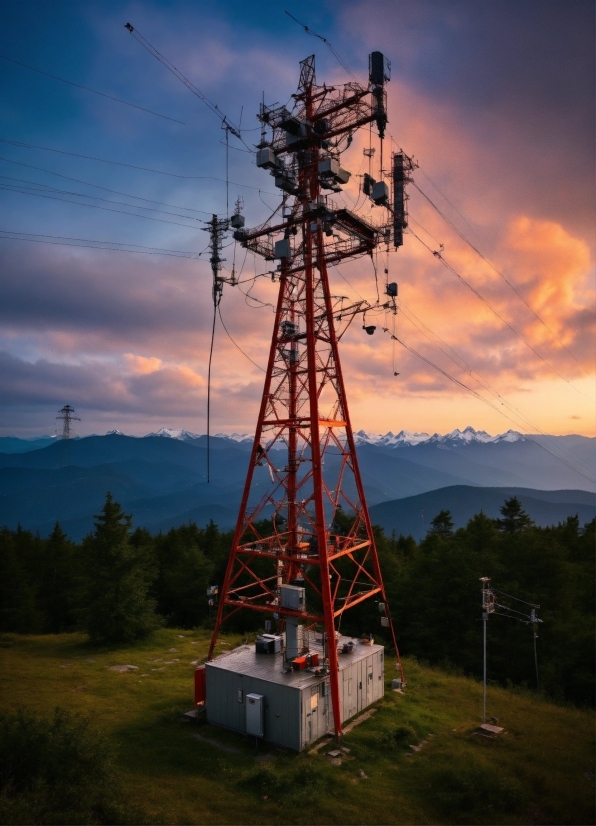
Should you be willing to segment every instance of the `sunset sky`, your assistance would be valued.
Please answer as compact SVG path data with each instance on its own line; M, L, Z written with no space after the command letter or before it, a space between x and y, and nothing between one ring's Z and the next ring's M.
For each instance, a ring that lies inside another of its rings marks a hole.
M259 141L256 116L264 92L267 104L285 103L296 90L300 60L315 52L318 82L341 83L352 80L323 42L306 34L276 2L56 2L2 4L0 39L0 434L27 436L54 433L56 412L67 402L77 410L79 435L116 429L138 436L165 425L205 433L207 364L211 321L211 280L203 221L226 210L224 133L216 116L134 40L123 26L128 21L187 76L242 129L247 145ZM391 341L378 317L376 334L368 337L357 319L342 341L342 361L354 428L378 433L403 429L444 433L455 428L594 435L594 15L592 2L550 0L395 0L326 2L307 0L286 8L329 41L349 71L366 84L369 51L382 50L392 62L386 151L400 146L420 164L409 190L410 228L402 248L388 257L389 278L399 283L400 310L395 333L411 350ZM218 321L213 365L212 432L253 432L264 374L233 345ZM264 368L271 336L276 285L259 278L248 299L239 288L225 287L221 310L228 331L251 360ZM232 136L229 155L230 202L242 195L247 227L261 223L280 200L272 180ZM350 297L376 299L374 273L370 258L331 271L333 290ZM365 166L363 133L342 159L353 175L344 202L353 205ZM243 266L243 279L272 267L231 245L225 249L226 266ZM11 61L16 61L166 116L160 117L41 75ZM444 258L475 292L431 254L442 246ZM476 396L452 382L445 373L476 391Z

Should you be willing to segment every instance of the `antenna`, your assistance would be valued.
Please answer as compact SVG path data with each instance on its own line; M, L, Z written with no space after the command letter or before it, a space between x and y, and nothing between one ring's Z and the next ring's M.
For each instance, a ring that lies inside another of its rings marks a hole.
M544 622L537 617L536 612L540 605L531 603L490 587L491 577L483 577L479 579L482 583L483 635L483 723L486 722L486 626L489 614L505 616L527 625L532 625L533 630L534 656L537 690L539 689L539 676L537 656L537 625ZM525 614L510 607L497 602L497 593L507 598L531 607L531 614Z
M214 341L217 310L221 301L224 283L227 279L221 276L222 262L221 254L224 235L228 231L230 224L227 217L221 219L214 213L212 219L203 230L209 232L210 239L209 244L210 258L213 280L212 286L213 316L211 339L208 364L207 413L207 483L210 483L210 414L211 392L211 371Z
M487 676L487 656L486 641L487 623L489 614L494 613L494 595L491 589L489 577L483 577L479 579L482 583L482 608L483 612L482 616L483 624L483 720L483 724L486 723L486 698Z
M261 405L243 494L208 657L211 662L222 624L239 610L257 610L286 629L286 666L304 646L303 622L322 631L322 670L329 679L334 734L341 740L342 718L339 680L339 627L345 612L372 597L380 605L380 632L385 628L395 652L402 685L405 681L360 473L337 344L357 313L394 309L397 284L373 305L363 299L348 307L331 291L328 268L342 261L370 255L391 236L394 210L387 183L381 178L367 192L378 219L372 221L333 201L329 193L340 193L352 174L339 163L357 128L375 124L381 138L387 124L385 83L388 79L388 61L378 52L371 56L369 86L354 82L331 86L317 84L314 54L300 62L300 77L293 107L260 105L261 139L256 148L256 166L269 172L281 194L281 205L263 225L247 230L239 207L229 219L239 245L273 263L272 280L280 285ZM210 223L214 306L220 302L224 282L235 283L221 275L220 242L229 222L214 216ZM364 323L365 332L372 335L376 325ZM370 633L362 640L373 645ZM271 522L272 532L262 527Z

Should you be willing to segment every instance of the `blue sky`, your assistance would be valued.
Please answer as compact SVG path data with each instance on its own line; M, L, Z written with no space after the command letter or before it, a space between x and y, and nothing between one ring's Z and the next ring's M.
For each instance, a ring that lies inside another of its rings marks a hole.
M123 27L128 20L237 124L241 115L246 144L257 143L256 113L264 91L267 103L286 102L296 87L299 60L315 51L318 80L339 83L350 79L323 42L309 36L275 3L36 3L3 5L0 54L182 122L159 117L53 80L0 59L0 139L28 144L0 143L0 290L0 433L30 435L52 432L55 412L68 402L81 414L81 434L117 428L140 434L165 424L204 432L206 357L210 317L210 275L206 261L66 246L71 238L199 253L208 242L201 221L226 207L224 134L214 114L146 52ZM291 12L330 41L350 71L365 83L368 52L379 47L393 61L389 103L390 130L396 142L420 161L417 183L441 202L443 212L487 254L556 335L551 336L507 286L413 190L410 210L432 247L442 243L459 270L540 354L540 359L410 237L391 263L405 306L399 322L402 338L455 376L469 375L407 319L408 308L525 416L525 425L556 433L593 431L593 194L594 134L593 7L588 2L404 2L303 3ZM394 381L391 346L385 337L364 340L356 326L345 341L344 358L354 424L369 430L446 430L469 424L495 432L515 425L404 350L397 353L401 377ZM252 430L263 376L218 329L214 369L216 430ZM230 201L241 195L248 226L261 222L278 202L272 179L255 167L253 157L232 137L229 152ZM271 330L271 310L254 307L239 291L227 290L222 309L227 326L248 355L263 365ZM361 263L346 271L356 290L373 299L372 272ZM355 145L349 159L355 183L362 164L361 147ZM245 273L264 272L265 263L248 259ZM256 290L266 304L272 297L271 286ZM120 166L62 152L118 162ZM18 242L14 233L36 233Z

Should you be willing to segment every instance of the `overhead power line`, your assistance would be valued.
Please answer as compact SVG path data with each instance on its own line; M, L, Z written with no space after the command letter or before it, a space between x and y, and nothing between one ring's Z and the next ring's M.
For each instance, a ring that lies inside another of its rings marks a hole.
M574 360L586 375L590 375L575 355L571 352L560 338L544 320L534 309L521 293L483 252L466 237L460 230L442 211L424 191L413 181L414 186L433 208L467 245L504 281L530 311L534 316L560 345ZM443 194L445 199L467 224L467 221ZM424 173L427 178L440 193L439 190L426 173Z
M158 255L170 257L180 257L188 259L196 259L205 253L206 249L200 252L190 251L172 250L128 243L81 238L66 236L59 236L31 233L9 230L0 230L0 240L13 240L26 242L45 243L54 245L71 246L131 253Z
M34 72L40 74L69 85L109 99L128 106L174 122L182 125L186 125L181 121L170 117L118 98L112 95L98 91L74 82L65 79L10 58L6 56L0 55L0 59L7 61Z
M326 38L321 35L316 33L306 25L302 23L295 17L286 10L285 9L285 14L304 29L305 33L322 41L328 48L332 54L344 70L352 77L354 81L360 85L358 80L345 64L330 42Z
M0 179L8 181L16 181L25 184L32 184L26 188L33 194L34 190L39 187L38 192L54 192L63 195L71 195L78 198L88 198L93 201L104 201L108 204L116 204L119 206L129 206L135 209L144 209L153 212L160 212L164 215L174 215L180 218L185 218L189 221L202 221L193 215L185 215L180 212L168 212L164 209L157 209L154 207L147 207L140 204L130 204L125 201L115 201L110 198L102 198L98 195L88 195L82 192L74 192L67 189L63 189L36 181L29 181L23 178L13 178L8 175L0 175ZM13 186L13 184L7 184L7 186Z
M197 212L202 214L211 215L213 212L158 201L118 190L114 190L95 183L68 176L43 168L21 162L16 161L0 156L0 161L4 161L16 165L22 166L26 168L44 172L63 179L100 189L109 192L163 206L167 206L192 212Z
M138 42L173 74L218 117L222 123L222 127L230 132L249 148L245 143L238 128L230 122L223 112L176 67L138 32L128 21L124 26Z
M494 397L497 403L507 408L512 414L521 420L523 424L516 423L516 426L524 429L528 427L537 432L551 443L553 450L557 450L567 456L568 460L583 467L587 472L591 472L592 468L563 445L553 445L550 436L543 431L514 405L505 398L485 379L458 353L424 322L409 308L408 308L400 298L399 306L402 314L411 324L460 369L476 380L484 389ZM419 325L424 328L442 344L450 353L438 345Z
M407 344L396 336L395 340L411 353L423 361L450 381L469 392L475 397L499 413L511 422L517 427L520 427L517 422L501 410L494 404L472 388L450 374L439 366ZM555 458L562 462L584 478L592 483L596 483L596 477L587 475L564 458L555 454L551 449L532 438L530 434L524 434L536 444Z
M546 359L528 342L524 336L515 329L511 323L507 321L502 314L491 305L489 301L458 272L445 258L442 251L434 250L410 228L407 228L409 232L454 275L498 318L547 366L560 378L571 387L579 394L591 400L592 399L576 387L567 379Z
M63 198L53 194L36 191L32 191L22 188L12 187L0 184L0 189L14 193L27 195L74 204L80 206L123 214L138 218L169 224L184 227L195 231L197 227L173 221L169 221L161 218L133 213L124 210L101 206L97 204L87 204L80 201L71 200L67 198Z
M0 143L30 149L36 149L79 158L148 172L186 180L211 180L226 183L225 179L219 178L215 176L202 176L184 175L140 166L82 154L28 143L0 138ZM266 191L259 187L239 183L233 181L229 181L233 185L251 189L273 195L278 194Z
M124 206L129 206L137 209L141 209L178 217L184 217L185 219L200 222L200 218L159 209L138 204L131 204L97 196L61 189L35 181L31 181L0 175L0 179L18 182L22 184L28 184L32 185L26 189L31 190L30 194L34 194L35 189L39 187L38 192L49 192L94 200L105 201L103 202ZM7 184L7 186L12 186L12 184Z

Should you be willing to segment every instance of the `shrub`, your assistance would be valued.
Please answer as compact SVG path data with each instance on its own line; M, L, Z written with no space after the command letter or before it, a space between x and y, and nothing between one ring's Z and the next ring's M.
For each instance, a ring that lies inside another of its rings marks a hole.
M23 709L16 712L0 714L0 823L104 823L125 822L128 818L126 812L120 808L117 797L118 790L113 762L113 749L103 735L92 728L88 719L56 707L51 716L38 715Z

